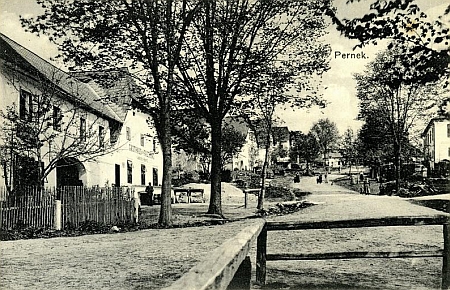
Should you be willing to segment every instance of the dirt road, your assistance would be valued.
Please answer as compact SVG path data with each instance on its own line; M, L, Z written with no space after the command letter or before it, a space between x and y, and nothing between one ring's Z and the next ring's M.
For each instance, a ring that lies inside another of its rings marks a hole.
M169 285L199 261L207 257L207 253L253 221L247 220L218 226L154 230L104 235L0 242L0 289L158 289ZM268 262L268 289L427 289L440 288L441 259L428 259L373 259L291 262ZM332 230L316 230L289 232L270 232L268 238L268 253L322 252L327 251L418 249L442 249L442 227L428 226L424 227L402 227ZM349 191L330 183L317 185L314 178L304 178L297 186L314 193L307 199L318 203L295 214L273 218L281 220L312 220L408 214L417 215L436 213L436 211L411 204L396 197L363 196ZM230 199L242 204L242 198L237 191ZM254 266L255 248L251 255Z
M418 258L414 259L370 259L307 261L268 261L268 284L266 289L439 289L441 281L442 259L438 258ZM435 250L443 247L442 226L419 226L415 227L395 227L294 231L268 232L268 253L307 253L357 251L367 251ZM299 220L328 220L406 215L429 215L441 212L415 205L397 197L375 196L361 195L330 183L316 184L315 178L303 178L301 182L292 186L313 192L307 199L318 204L294 214L273 218L280 221Z

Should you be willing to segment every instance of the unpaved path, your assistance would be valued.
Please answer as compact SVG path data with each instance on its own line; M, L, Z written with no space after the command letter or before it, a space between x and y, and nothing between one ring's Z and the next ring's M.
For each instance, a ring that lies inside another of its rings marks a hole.
M0 242L0 289L158 289L169 285L199 261L208 257L207 253L253 221L247 220L218 226L154 230L105 235ZM291 262L268 262L268 284L266 289L429 289L438 288L440 284L441 259L373 259ZM355 229L270 232L268 238L268 253L324 252L331 251L406 249L433 249L442 248L442 227L427 226L423 227L398 227ZM277 220L315 220L366 217L376 217L382 215L426 215L438 212L411 204L396 197L363 196L329 183L317 185L314 178L303 178L300 184L294 185L314 193L306 198L318 204L295 214L273 218ZM238 190L223 198L237 203L236 210L243 199ZM250 253L254 266L255 249ZM206 205L191 205L201 207Z
M61 238L26 240L0 242L0 289L4 290L9 289L91 289L158 289L169 285L192 267L208 253L230 237L237 234L249 221L231 223L223 225L172 229L148 230L127 233L94 235L68 238Z
M416 258L414 259L353 259L314 261L268 261L268 284L265 289L439 289L441 281L442 258ZM309 253L355 251L369 251L434 250L443 248L442 226L418 226L414 227L392 227L345 229L268 232L268 253ZM305 220L313 221L409 215L416 216L441 214L442 212L416 205L397 197L361 195L330 183L316 184L315 178L303 178L301 182L293 186L312 192L308 200L318 202L316 206L310 207L291 215L276 217L272 220L284 221Z

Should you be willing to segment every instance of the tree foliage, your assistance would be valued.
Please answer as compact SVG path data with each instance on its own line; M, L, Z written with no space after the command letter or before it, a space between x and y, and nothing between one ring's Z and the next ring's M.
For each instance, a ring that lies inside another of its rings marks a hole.
M166 1L116 0L106 1L72 0L63 2L56 0L43 0L39 2L44 9L44 13L34 18L28 19L22 18L22 23L29 31L39 34L46 34L61 50L60 58L73 68L80 69L102 70L106 68L129 67L133 70L135 78L143 88L145 93L142 97L142 102L147 105L156 128L162 149L163 161L162 203L159 222L162 226L171 224L170 192L171 188L171 132L170 117L173 100L175 67L180 61L182 46L186 39L187 30L199 5L200 1Z
M222 145L222 164L226 164L232 162L233 158L237 154L239 154L246 141L246 135L236 129L236 128L229 124L224 124L222 131L223 140Z
M355 75L357 82L357 96L360 100L360 117L372 119L380 129L386 128L389 132L379 132L385 141L386 136L391 137L387 140L392 146L396 169L396 180L399 187L402 159L406 159L404 150L409 143L408 138L412 129L419 120L429 117L431 110L437 107L442 101L443 95L438 92L439 88L444 87L446 81L445 74L448 68L444 63L438 61L439 57L435 58L431 55L427 58L423 57L422 53L429 53L425 51L415 52L416 47L406 46L400 43L394 43L392 49L384 51L378 54L375 60L370 63L364 73ZM379 118L373 120L374 116Z
M314 135L310 131L308 134L304 134L301 132L297 132L293 134L292 141L293 146L291 147L290 156L291 160L296 160L298 157L300 160L300 162L306 162L307 166L307 169L309 169L309 165L315 161L319 157L320 149L319 145Z
M322 154L324 158L327 158L329 151L337 147L339 138L339 132L337 128L336 124L327 118L321 119L314 123L310 130L310 134L315 138L318 144L320 149L320 153Z
M345 159L347 163L350 167L355 164L356 158L357 160L357 147L358 143L357 141L357 137L352 128L348 127L350 128L347 128L343 135L341 139L341 144L342 154Z
M336 9L328 9L326 14L330 16L337 29L345 36L351 39L356 39L360 42L359 46L363 46L370 43L376 44L378 40L385 39L391 39L405 43L409 43L416 47L420 47L420 50L431 51L444 55L448 54L450 37L449 28L443 21L442 16L449 14L450 4L448 7L437 20L431 21L413 0L374 0L368 2L367 8L370 8L370 12L360 17L352 19L341 19L337 16ZM350 5L354 2L362 2L359 0L351 0L346 3Z

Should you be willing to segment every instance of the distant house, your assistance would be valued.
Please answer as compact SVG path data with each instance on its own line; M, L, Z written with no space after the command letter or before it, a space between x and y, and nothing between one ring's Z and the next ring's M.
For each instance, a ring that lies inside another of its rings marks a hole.
M245 140L244 144L237 154L233 156L229 163L224 166L226 169L235 170L247 170L252 171L256 165L257 160L258 156L258 147L255 133L246 123L242 118L234 117L225 117L223 122L225 126L231 126L239 133L245 136Z
M269 139L269 166L275 161L271 159L271 155L275 150L284 151L287 155L284 157L277 157L275 163L284 167L288 167L290 163L289 155L289 151L291 147L290 142L290 133L288 127L273 127L270 134ZM262 168L265 157L266 149L265 151L267 137L263 129L257 130L258 147L258 158L257 167Z
M157 185L161 183L162 158L155 130L146 123L149 118L144 106L140 104L135 91L131 90L133 82L126 69L88 74L71 74L60 69L4 35L0 33L0 90L1 96L0 109L4 112L10 108L15 108L21 120L30 123L37 122L36 117L40 106L39 101L44 95L48 96L49 109L43 113L46 121L42 123L49 128L39 134L51 133L54 138L47 140L41 136L42 143L40 147L41 164L37 164L36 156L27 151L22 154L14 153L8 166L8 174L0 175L0 186L11 185L29 185L37 166L46 167L52 162L56 162L56 168L51 171L45 180L44 186L66 186L81 185L85 186L124 185L128 186L143 185L150 181ZM82 143L97 148L97 156L92 159L85 155L63 154ZM119 77L105 85L93 78L93 74L102 74ZM110 149L102 154L105 147ZM17 138L21 132L16 132Z
M430 121L425 129L422 134L424 149L424 158L427 163L427 167L432 172L438 169L437 168L438 164L450 162L450 122L449 118L445 117L437 117L430 120Z
M336 169L337 168L341 168L343 164L343 157L341 153L337 152L331 152L327 154L327 158L325 161L325 165L329 167L330 168Z
M275 149L277 148L283 150L286 154L286 156L277 158L277 164L286 166L287 167L290 162L289 154L290 148L290 132L288 128L289 127L283 126L285 127L273 127L272 130L272 148Z

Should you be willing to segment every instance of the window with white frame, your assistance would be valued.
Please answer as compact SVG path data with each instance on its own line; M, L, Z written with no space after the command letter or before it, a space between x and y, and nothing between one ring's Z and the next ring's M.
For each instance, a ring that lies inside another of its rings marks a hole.
M32 120L33 106L32 102L33 100L33 96L31 93L24 90L20 90L19 109L19 118L23 120L31 121Z
M129 141L131 141L131 129L130 127L126 127L126 139Z
M127 183L132 184L132 174L133 164L131 160L127 160Z
M80 135L79 137L81 142L85 142L86 140L86 119L84 117L80 117L80 126L79 131L80 129Z
M103 126L99 126L98 137L99 147L104 147L104 142L105 132L105 128Z

